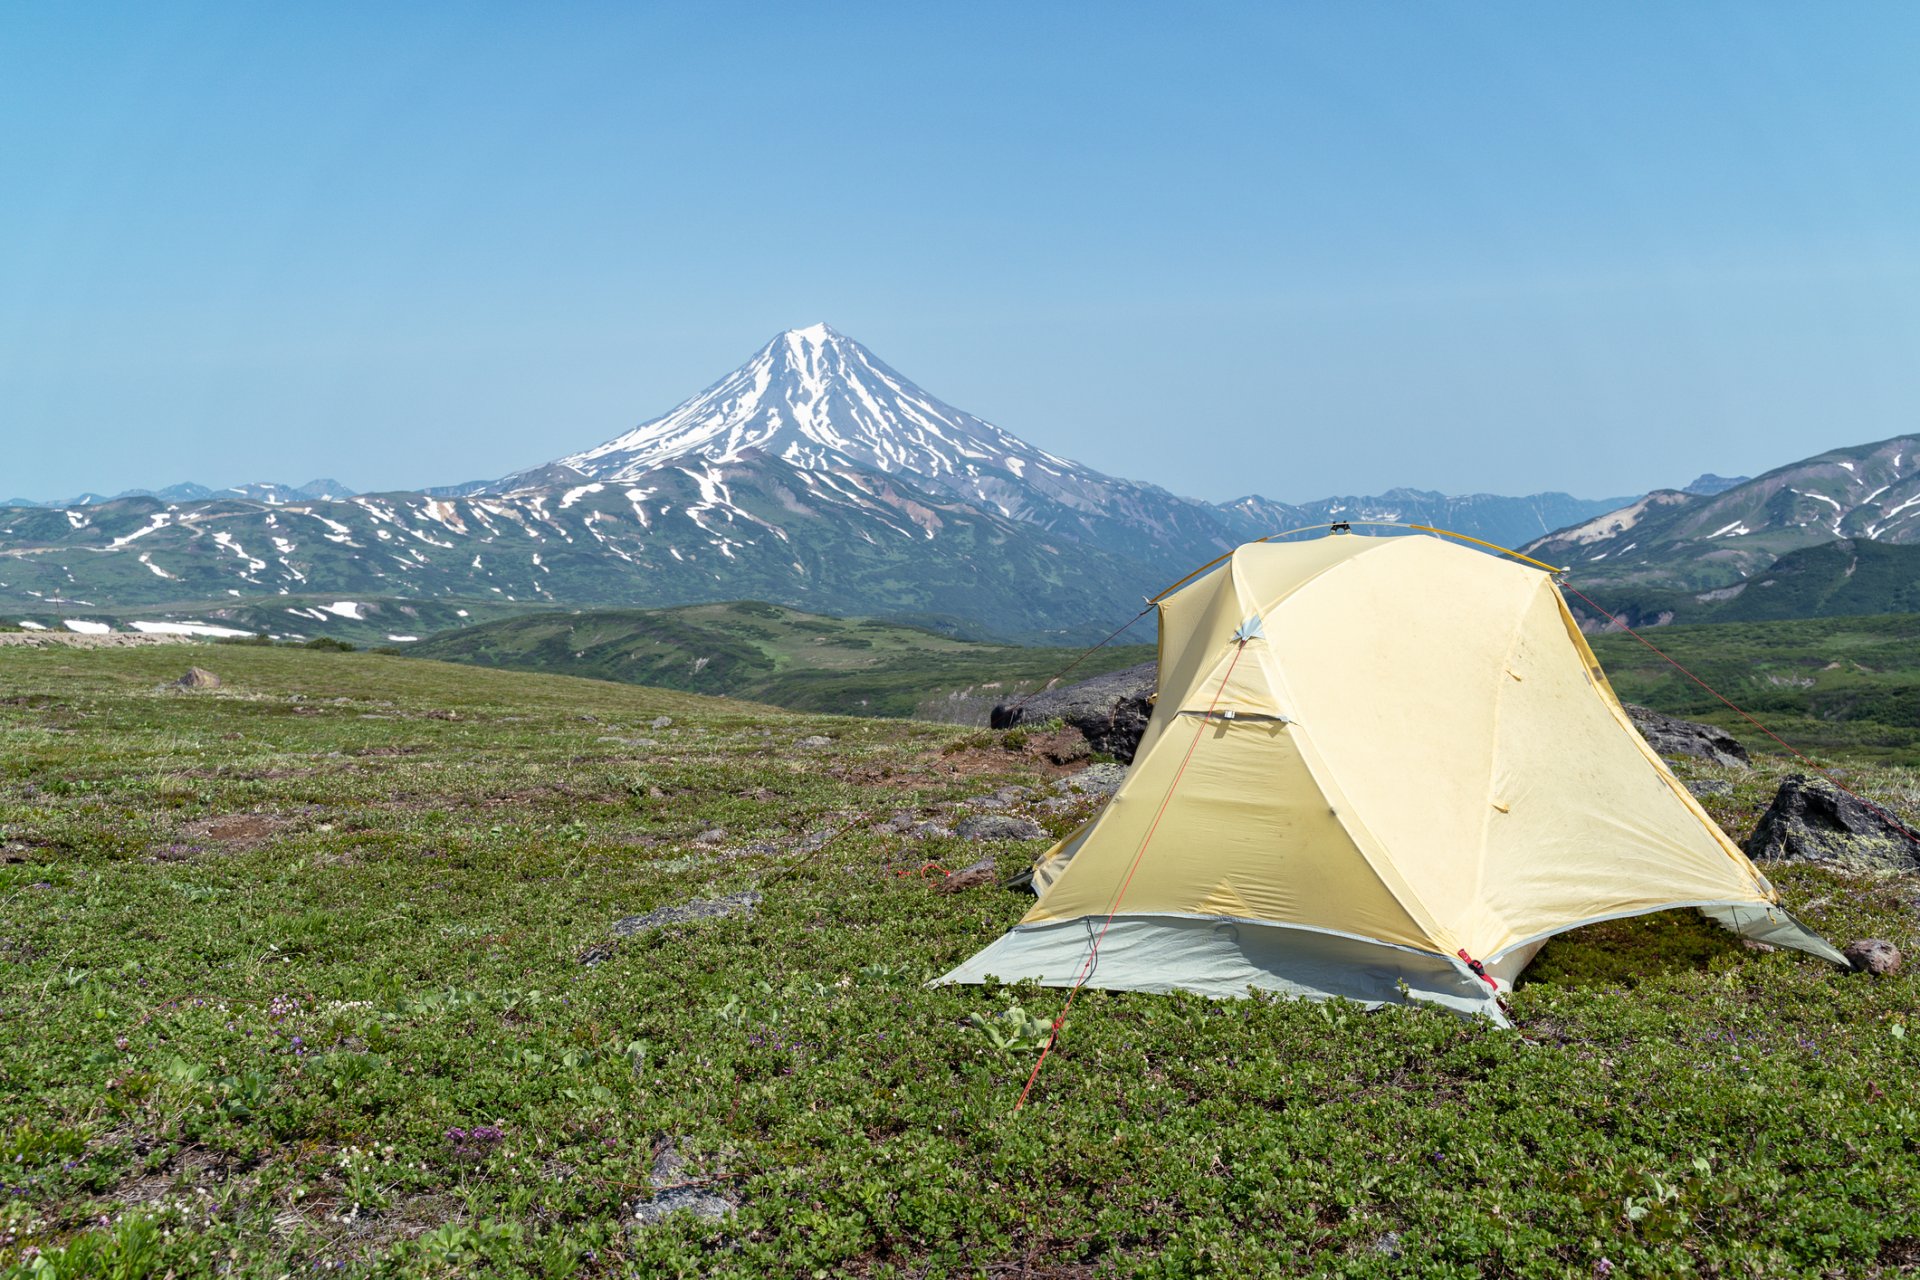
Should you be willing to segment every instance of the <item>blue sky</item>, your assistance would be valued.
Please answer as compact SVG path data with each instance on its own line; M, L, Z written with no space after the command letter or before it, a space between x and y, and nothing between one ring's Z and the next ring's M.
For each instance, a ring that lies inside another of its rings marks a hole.
M1562 489L1594 497L1683 482L1701 470L1755 471L1826 448L1920 428L1920 10L1910 5L834 4L11 5L0 21L0 496L328 475L365 490L493 476L604 440L701 389L780 329L827 319L935 393L1055 452L1196 496L1306 498L1407 484L1456 492Z

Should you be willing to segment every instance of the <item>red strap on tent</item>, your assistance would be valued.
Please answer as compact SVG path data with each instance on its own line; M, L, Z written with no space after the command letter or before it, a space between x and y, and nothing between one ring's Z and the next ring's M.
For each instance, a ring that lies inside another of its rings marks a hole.
M1482 962L1471 957L1463 947L1456 952L1459 957L1476 976L1498 991L1498 982L1487 973Z
M1139 867L1204 732L1216 710L1246 642L1242 640L1238 645L1206 714L1197 722L1195 734L1121 884L1115 894L1102 927L1090 946L1087 956L1058 1017L1053 1022L1049 1038L1024 1087L1016 1104L1015 1111L1023 1109L1032 1088L1059 1035L1077 993L1090 977L1096 962L1100 945L1117 914L1126 892Z
M1724 704L1840 790L1885 819L1916 845L1920 845L1920 836L1889 811L1849 788L1831 773L1708 684L1701 678L1630 627L1619 617L1610 613L1570 583L1561 584L1611 623L1641 643L1692 681Z

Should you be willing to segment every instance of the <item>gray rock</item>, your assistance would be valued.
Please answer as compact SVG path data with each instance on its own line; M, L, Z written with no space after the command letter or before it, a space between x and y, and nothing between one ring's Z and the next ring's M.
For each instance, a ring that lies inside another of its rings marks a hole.
M988 795L971 798L963 803L975 809L1004 809L1029 798L1032 793L1028 788L1017 786L1006 786Z
M187 672L175 682L176 687L187 689L216 689L221 687L222 681L216 674L195 666L189 668Z
M676 1140L669 1140L655 1159L649 1180L654 1192L653 1197L630 1206L634 1223L643 1226L654 1225L674 1213L687 1212L703 1220L718 1220L731 1216L738 1208L731 1200L695 1185L687 1185L688 1162L678 1153Z
M1685 785L1690 793L1696 797L1727 795L1733 792L1733 783L1724 780L1712 779L1694 779L1686 781Z
M995 730L1059 719L1081 732L1092 748L1130 762L1148 723L1157 676L1157 662L1148 662L1121 671L1105 674L1079 683L1034 694L1023 701L995 706L989 720Z
M1109 795L1118 790L1127 775L1127 766L1113 763L1098 763L1065 778L1058 784L1059 788L1083 795L1100 796Z
M1903 955L1894 944L1884 939L1866 939L1851 942L1842 951L1853 970L1878 975L1896 973L1903 965Z
M953 834L965 839L976 841L1014 841L1040 838L1045 834L1038 824L1029 819L998 815L974 815L962 819L954 825Z
M662 925L737 915L751 915L761 900L761 894L751 891L746 891L711 900L693 900L682 905L662 907L646 914L624 917L614 923L612 933L616 936L628 936Z
M650 723L649 727L656 730L670 727L673 723L672 717L663 715L653 719Z
M1723 766L1744 769L1752 767L1749 754L1739 742L1724 730L1671 716L1642 706L1626 704L1626 709L1635 726L1657 753L1663 756L1690 756Z
M946 825L933 821L927 821L913 828L913 834L922 839L949 838L955 836L955 831Z
M1848 868L1920 871L1920 848L1898 822L1823 779L1794 774L1785 779L1744 847L1748 855L1756 860L1804 861Z
M819 735L812 735L798 740L795 745L801 748L814 749L831 746L833 741L830 737Z

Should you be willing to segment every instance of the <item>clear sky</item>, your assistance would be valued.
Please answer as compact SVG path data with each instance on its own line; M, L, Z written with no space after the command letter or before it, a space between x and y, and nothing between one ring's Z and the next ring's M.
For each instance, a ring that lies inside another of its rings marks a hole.
M1786 462L1821 449L1920 429L1920 10L1912 4L806 4L156 4L0 6L0 496L328 476L365 490L491 477L597 443L697 392L782 328L828 320L938 395L1055 452L1196 496L1301 499L1391 487L1608 495Z

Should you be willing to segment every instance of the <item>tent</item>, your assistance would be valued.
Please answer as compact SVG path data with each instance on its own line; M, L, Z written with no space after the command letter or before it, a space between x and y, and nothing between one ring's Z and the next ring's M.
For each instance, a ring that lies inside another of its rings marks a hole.
M1368 536L1337 531L1313 541L1249 543L1160 597L1159 695L1125 781L1093 819L1050 851L1035 868L1036 902L1023 921L937 982L999 981L1235 996L1257 987L1303 998L1343 997L1369 1004L1422 1000L1505 1022L1497 999L1552 934L1611 919L1690 906L1743 936L1846 961L1782 909L1776 889L1719 829L1633 727L1547 571L1429 536Z

